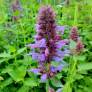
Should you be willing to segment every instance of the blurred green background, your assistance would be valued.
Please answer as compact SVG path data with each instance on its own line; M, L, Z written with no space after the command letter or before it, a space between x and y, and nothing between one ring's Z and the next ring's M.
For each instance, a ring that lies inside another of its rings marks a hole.
M72 26L77 26L78 28L78 33L79 33L84 44L85 49L84 50L82 54L75 58L78 62L77 67L75 76L72 81L72 85L64 86L66 85L68 81L67 79L68 75L67 74L69 69L68 67L64 68L62 72L57 75L55 79L51 79L50 85L56 90L65 86L65 87L68 91L65 92L92 92L92 0L19 0L20 3L19 6L21 9L17 10L14 12L12 8L12 5L17 1L15 0L0 0L0 92L45 92L45 88L46 84L38 82L41 80L37 76L32 73L28 72L27 70L35 65L36 67L36 64L32 59L31 57L27 56L29 49L26 48L25 45L34 42L34 38L33 38L36 32L35 31L35 26L37 18L37 14L39 9L42 5L51 5L55 11L57 16L56 15L56 20L57 24L66 26L65 31L66 35L65 33L64 37L67 37L67 33L69 33ZM67 57L65 62L70 63L68 58ZM12 18L15 16L19 17L16 19Z

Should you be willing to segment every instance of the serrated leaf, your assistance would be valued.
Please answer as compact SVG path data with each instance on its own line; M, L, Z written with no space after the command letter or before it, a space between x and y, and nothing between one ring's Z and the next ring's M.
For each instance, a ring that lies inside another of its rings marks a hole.
M62 75L63 74L59 73L55 76L59 79L61 79Z
M8 53L4 53L6 52L0 54L1 59L2 58L11 58L12 56Z
M17 51L17 54L20 54L26 50L26 47L22 48Z
M78 71L84 71L85 70L86 71L92 69L92 62L88 63L85 63L78 65Z
M83 78L84 78L84 76L80 74L76 74L75 79L79 80Z
M3 88L7 86L13 82L12 78L8 78L8 79L3 81L3 82L0 83L0 88Z
M39 83L38 82L35 78L28 78L24 81L24 85L31 87L38 86Z
M24 85L16 92L29 92L30 87Z
M20 66L15 68L10 69L10 71L8 71L8 73L16 82L20 81L23 81L24 79L24 77L26 73L26 67L24 66Z
M77 56L77 59L80 61L84 61L86 58L84 55L82 56Z

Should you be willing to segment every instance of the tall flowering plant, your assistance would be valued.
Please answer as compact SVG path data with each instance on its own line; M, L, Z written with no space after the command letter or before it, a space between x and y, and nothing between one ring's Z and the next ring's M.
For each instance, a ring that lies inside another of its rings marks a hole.
M70 86L74 84L73 83L75 79L76 75L78 71L77 70L78 61L78 57L81 53L83 50L84 46L80 38L78 33L78 29L77 26L73 26L71 29L70 34L70 39L69 43L71 54L70 60L69 63L70 64L68 70L67 78L66 83L63 88L63 90L62 88L63 92L72 92L72 86Z
M67 44L68 46L68 40L66 39L62 39L61 37L64 33L64 26L58 26L55 21L55 14L53 10L50 6L44 6L39 10L38 19L37 17L36 32L37 34L34 36L35 40L34 44L31 44L27 45L32 51L28 54L32 56L32 58L38 62L38 67L33 69L32 67L31 72L35 73L36 74L41 74L41 81L44 82L51 77L52 77L62 70L63 66L62 62L65 55L66 56L69 52L69 50L65 48L64 48ZM56 62L59 64L56 66L52 65L52 62Z

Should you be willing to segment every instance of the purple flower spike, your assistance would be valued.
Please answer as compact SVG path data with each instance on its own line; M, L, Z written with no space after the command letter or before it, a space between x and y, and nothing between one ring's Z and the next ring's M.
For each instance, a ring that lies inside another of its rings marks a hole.
M53 10L50 6L46 6L42 7L39 11L38 18L37 16L36 30L37 34L35 36L35 40L34 44L30 44L27 46L31 48L33 52L31 53L30 54L34 60L37 60L39 65L38 64L38 69L40 69L41 79L42 82L45 82L47 78L49 78L55 76L55 75L59 70L59 73L62 69L62 66L60 65L56 67L52 66L52 62L57 61L55 62L60 63L64 60L63 59L67 52L67 50L64 50L62 52L62 46L63 48L63 49L67 47L65 46L68 45L69 41L66 39L62 39L62 34L63 36L65 27L63 26L57 26L55 19L55 14ZM36 70L35 71L36 73Z
M61 34L64 34L65 27L63 26L56 26L56 31L61 32Z
M43 74L41 77L41 82L45 82L47 78L47 74Z
M70 39L71 39L76 42L77 42L79 37L78 30L76 26L74 26L71 28Z

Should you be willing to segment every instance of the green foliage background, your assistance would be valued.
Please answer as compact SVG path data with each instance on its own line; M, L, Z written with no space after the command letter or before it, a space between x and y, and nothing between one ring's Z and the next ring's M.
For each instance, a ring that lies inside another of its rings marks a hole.
M35 65L36 67L36 64L32 59L31 57L27 56L27 54L29 51L25 46L26 44L34 42L33 36L35 35L35 27L37 14L40 6L44 5L45 4L51 4L55 11L57 15L57 23L60 25L66 25L65 33L64 37L67 37L67 33L71 32L70 31L70 28L75 25L78 26L78 31L81 37L84 44L85 48L82 54L76 57L70 57L66 58L66 62L70 65L63 69L63 71L50 80L50 84L51 84L53 88L57 90L59 88L64 87L64 92L92 92L92 0L70 0L70 4L65 3L65 0L20 0L22 8L23 8L22 15L24 16L17 21L11 21L11 18L13 14L11 10L11 4L12 0L0 0L0 92L45 92L45 88L46 84L44 83L40 83L40 79L35 75L33 73L29 73L27 70ZM16 16L19 13L15 13Z

